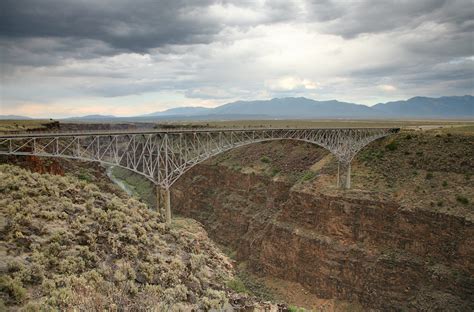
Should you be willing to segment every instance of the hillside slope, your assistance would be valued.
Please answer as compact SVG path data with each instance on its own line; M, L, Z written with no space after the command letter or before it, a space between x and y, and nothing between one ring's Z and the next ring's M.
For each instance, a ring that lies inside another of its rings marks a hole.
M188 107L174 108L161 112L156 112L144 116L153 116L186 117L190 119L206 119L210 120L221 119L250 119L287 118L291 119L298 118L305 119L318 118L397 118L402 117L415 118L474 118L474 97L470 95L463 96L449 96L436 98L426 97L415 97L405 100L377 104L371 107L364 105L333 100L321 101L300 97L275 98L270 100L238 101L225 104L214 108L196 107Z
M14 310L21 307L68 310L73 308L86 311L124 309L141 310L152 307L190 310L222 307L228 301L224 283L232 278L232 266L207 237L206 232L196 223L189 221L176 222L171 228L165 227L159 215L134 199L122 199L115 195L102 192L96 185L72 178L30 172L15 166L2 164L0 170L0 311L7 306Z
M474 137L467 126L465 134L461 128L424 131L403 131L399 134L371 143L353 161L353 189L341 191L335 187L337 164L333 156L321 148L309 144L289 141L259 143L232 150L193 168L174 185L172 196L174 213L193 218L204 224L211 238L232 250L237 260L251 271L262 276L300 283L307 291L321 298L349 301L353 304L361 304L365 310L373 309L383 311L472 311L474 302L472 300L474 251L471 238L474 233L473 179L474 169ZM288 302L319 310L319 304L308 304L289 297ZM284 290L281 296L287 296L289 292Z
M404 101L397 101L378 104L371 107L387 116L398 117L416 117L427 118L431 117L460 118L472 118L474 115L474 97L469 95L457 96L434 98L426 97L414 97Z
M241 101L230 103L214 108L211 113L214 114L254 114L265 115L283 118L316 118L339 117L370 117L375 116L379 113L364 105L360 105L336 101L316 101L302 97L298 98L291 98L274 99L258 101Z

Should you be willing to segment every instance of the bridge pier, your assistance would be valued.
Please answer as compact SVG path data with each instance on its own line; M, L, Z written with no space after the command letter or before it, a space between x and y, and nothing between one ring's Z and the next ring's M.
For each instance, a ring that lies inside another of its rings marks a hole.
M350 189L351 187L351 162L346 163L338 161L337 178L337 187L343 189Z
M165 217L165 220L167 224L171 224L171 203L170 192L169 188L164 188L158 185L156 187L156 196L157 208L160 214L161 215Z
M351 187L351 163L349 162L346 166L346 174L345 189L350 189Z
M346 189L351 188L351 165L349 160L354 158L358 151L374 140L399 132L400 128L241 128L237 129L189 129L137 131L110 131L63 133L31 133L0 135L0 155L29 155L59 157L100 162L104 164L120 166L147 177L157 185L157 198L158 208L169 224L171 220L170 197L169 187L186 171L207 158L236 147L263 141L290 139L316 144L327 149L339 160L337 182L338 187Z

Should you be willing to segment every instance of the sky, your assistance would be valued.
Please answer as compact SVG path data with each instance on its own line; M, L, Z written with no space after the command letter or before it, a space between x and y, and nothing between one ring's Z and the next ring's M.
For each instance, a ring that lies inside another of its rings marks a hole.
M37 117L62 117L95 114L134 116L181 106L199 106L212 107L238 100L253 100L292 96L324 100L334 99L367 105L419 96L443 96L472 94L474 89L474 5L472 0L355 0L349 1L275 0L271 1L255 0L216 1L210 0L129 0L1 0L0 5L0 64L1 68L0 113Z

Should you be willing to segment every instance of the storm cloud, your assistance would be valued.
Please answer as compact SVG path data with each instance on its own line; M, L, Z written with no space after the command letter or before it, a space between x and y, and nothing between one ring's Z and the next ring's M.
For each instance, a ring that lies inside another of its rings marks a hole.
M320 1L304 0L282 1L145 0L127 1L122 0L82 1L50 0L5 0L0 2L1 94L1 113L34 115L44 111L43 116L61 116L84 112L127 114L161 110L172 106L195 105L213 106L238 99L260 99L278 96L305 96L317 99L334 99L370 104L418 95L434 96L472 94L474 81L474 10L471 0L368 1Z

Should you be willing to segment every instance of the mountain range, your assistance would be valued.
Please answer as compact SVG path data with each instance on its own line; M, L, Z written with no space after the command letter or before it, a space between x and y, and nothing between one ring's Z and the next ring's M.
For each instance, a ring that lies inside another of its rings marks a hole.
M474 96L470 95L463 96L449 96L436 98L426 97L414 97L407 100L382 103L370 106L333 100L325 101L319 101L301 97L276 98L269 100L245 101L238 101L222 105L214 108L198 107L179 107L139 116L127 117L117 117L109 115L91 115L79 117L67 118L67 120L86 120L91 121L124 120L202 120L225 119L298 119L347 118L415 118L419 119L440 118L449 118L474 119ZM22 116L5 116L0 115L0 119L22 119Z
M364 105L333 100L327 101L318 101L302 97L277 98L269 100L247 101L239 101L226 104L214 108L196 107L187 107L173 108L168 110L144 115L148 117L158 117L171 116L194 117L205 115L211 117L240 115L257 116L265 116L269 118L302 118L307 119L316 118L474 118L474 97L470 95L454 96L435 98L425 97L414 97L404 101L397 101L377 104L371 107Z
M25 120L32 119L32 118L24 116L14 115L0 115L0 120Z

